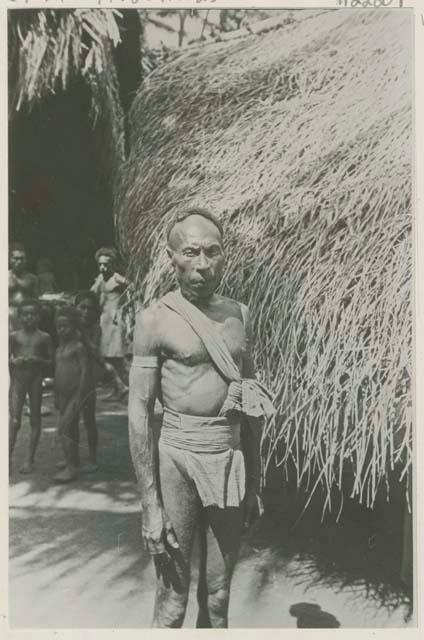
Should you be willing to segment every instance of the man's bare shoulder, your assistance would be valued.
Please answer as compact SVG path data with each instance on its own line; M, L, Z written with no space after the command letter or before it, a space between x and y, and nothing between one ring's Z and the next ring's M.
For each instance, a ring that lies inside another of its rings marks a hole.
M169 323L171 311L159 300L152 302L149 306L141 308L136 312L134 335L134 344L139 346L144 345L160 347L162 343L163 336Z
M21 328L22 329L18 329L12 333L11 334L11 339L15 340L17 342L23 342L27 343L28 341L28 336L31 335L33 340L37 340L38 334L38 330L33 334L28 334L25 330Z
M46 332L43 331L39 329L37 331L37 336L38 336L40 340L47 341L51 340L51 339L50 335Z
M167 308L160 300L154 300L150 305L142 307L137 310L135 318L136 320L136 324L142 324L146 328L154 328L158 326L158 322L159 324L167 314Z
M244 318L244 314L249 315L249 309L245 304L228 297L220 295L217 295L217 299L228 312L236 316L240 316L240 313Z

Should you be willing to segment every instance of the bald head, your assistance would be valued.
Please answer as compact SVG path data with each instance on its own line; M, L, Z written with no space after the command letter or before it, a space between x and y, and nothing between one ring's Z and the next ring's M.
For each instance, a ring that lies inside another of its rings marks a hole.
M208 210L203 208L192 208L184 211L180 213L171 220L167 227L166 232L167 241L169 242L170 235L174 227L178 224L193 216L200 217L213 223L215 227L219 230L222 239L223 235L223 228L221 223L217 217L212 213Z
M169 229L167 235L168 245L170 249L176 249L184 240L191 238L195 239L206 238L213 240L217 242L222 246L222 226L220 229L214 221L200 214L193 213L182 219L175 222Z

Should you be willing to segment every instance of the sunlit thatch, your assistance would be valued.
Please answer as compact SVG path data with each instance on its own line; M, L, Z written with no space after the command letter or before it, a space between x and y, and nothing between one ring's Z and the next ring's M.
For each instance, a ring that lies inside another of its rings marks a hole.
M130 273L146 303L171 287L173 281L164 249L164 221L182 207L199 203L214 210L226 224L228 267L221 290L248 304L253 314L258 369L276 394L278 415L265 437L265 459L295 470L298 484L311 494L320 483L328 488L327 508L331 508L330 486L373 506L378 490L392 478L404 478L411 461L411 125L412 23L410 15L384 11L351 12L342 10L317 15L268 34L197 48L152 74L136 98L132 112L132 152L124 171L119 195L121 240L130 258Z

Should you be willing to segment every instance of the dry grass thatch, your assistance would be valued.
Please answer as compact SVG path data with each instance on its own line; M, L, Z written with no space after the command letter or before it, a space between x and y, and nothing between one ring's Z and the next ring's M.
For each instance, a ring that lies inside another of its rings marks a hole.
M120 42L119 20L121 14L115 10L88 9L56 10L26 10L8 11L9 117L13 118L16 112L24 110L29 111L45 97L69 89L75 79L84 79L90 91L92 108L91 114L97 135L96 139L99 149L99 156L103 162L103 170L111 180L123 161L123 115L120 103L117 75L111 49Z
M164 249L164 220L182 207L201 203L218 213L226 225L228 265L222 291L248 304L253 313L257 364L263 378L275 392L279 414L264 438L265 459L295 470L298 484L311 496L318 485L329 488L325 508L331 508L331 486L372 506L380 488L388 486L388 478L406 480L411 461L411 157L412 21L409 13L378 11L357 12L338 10L304 19L263 36L251 36L235 42L215 44L187 52L150 77L135 99L132 112L132 150L119 189L121 243L129 253L130 273L146 303L172 287L172 278Z

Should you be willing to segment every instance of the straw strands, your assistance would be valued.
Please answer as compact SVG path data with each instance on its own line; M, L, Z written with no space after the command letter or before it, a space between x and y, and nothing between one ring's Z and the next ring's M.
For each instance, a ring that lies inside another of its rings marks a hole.
M274 391L279 413L263 438L265 467L281 464L284 474L293 473L310 498L318 487L326 489L325 509L335 509L331 502L334 487L372 507L381 488L388 489L389 481L406 480L411 461L411 159L412 23L410 15L379 10L363 12L336 10L304 19L295 12L296 22L264 35L189 50L148 78L135 99L132 111L132 150L118 186L120 240L129 257L130 274L146 304L170 288L173 282L164 249L163 227L170 216L185 206L205 205L218 214L225 225L228 264L221 291L250 305L256 339L256 362L262 378Z
M118 22L122 14L115 10L84 9L62 10L39 10L8 11L9 117L13 119L19 111L29 111L44 98L70 89L73 82L83 79L89 89L91 97L91 116L96 134L96 140L104 172L111 182L123 159L123 115L120 103L118 80L111 47L116 47L121 40Z

